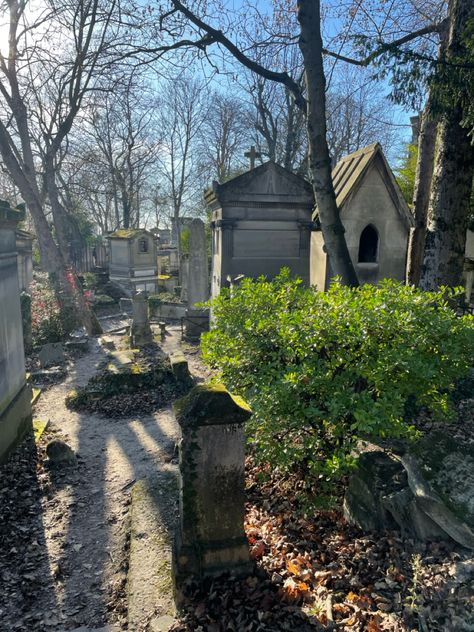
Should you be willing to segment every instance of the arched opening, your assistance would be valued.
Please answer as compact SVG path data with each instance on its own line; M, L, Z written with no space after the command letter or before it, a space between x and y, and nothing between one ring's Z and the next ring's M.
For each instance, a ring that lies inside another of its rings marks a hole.
M147 253L148 251L148 239L144 238L141 238L138 243L139 248L138 248L140 253Z
M379 238L377 230L373 225L370 224L365 227L361 234L359 244L358 263L376 263L378 256L378 244Z

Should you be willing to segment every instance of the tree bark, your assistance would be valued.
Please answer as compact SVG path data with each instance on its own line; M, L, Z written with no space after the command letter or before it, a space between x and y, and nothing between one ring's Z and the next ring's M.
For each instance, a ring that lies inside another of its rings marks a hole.
M326 113L325 92L326 84L324 72L322 51L323 49L320 28L320 0L297 0L298 18L301 27L300 46L304 61L308 105L307 120L309 151L309 166L325 244L330 257L330 263L333 273L340 277L344 285L357 286L358 280L344 237L345 230L340 218L331 176L331 163L326 136Z
M66 211L59 198L59 193L56 180L55 168L53 158L48 156L45 160L45 177L46 191L50 202L54 223L58 245L63 259L66 264L69 262L69 241L68 236Z
M407 258L407 284L417 286L420 280L424 253L428 209L430 192L434 163L437 122L429 117L429 102L423 111L418 142L418 156L416 170L413 204L415 227L411 229L410 233Z
M474 174L474 147L471 143L466 130L460 125L463 115L462 108L459 103L445 113L438 127L437 149L430 197L423 267L420 285L425 290L435 289L441 285L456 286L461 285L465 254L465 245L470 199ZM449 0L449 37L447 51L447 58L463 54L462 36L472 11L472 0Z
M457 108L439 124L438 141L429 207L423 265L420 283L420 287L425 290L432 290L442 285L455 286L461 285L465 254L465 246L470 197L474 172L474 148L470 143L466 130L460 126L461 114L460 108Z

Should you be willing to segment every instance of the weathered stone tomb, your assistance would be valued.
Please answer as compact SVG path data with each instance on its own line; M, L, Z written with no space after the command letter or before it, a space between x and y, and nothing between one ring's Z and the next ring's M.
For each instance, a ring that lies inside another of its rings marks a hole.
M272 162L267 162L223 184L215 183L205 194L205 200L212 213L212 264L211 293L213 298L219 294L220 288L229 284L229 280L241 275L254 278L264 275L271 279L277 275L284 266L289 267L293 273L309 283L310 236L313 225L311 219L314 202L312 187L307 181Z
M157 237L152 233L143 229L120 229L108 235L110 246L110 257L109 270L110 280L118 283L132 295L135 291L142 290L154 294L158 291Z
M350 255L361 283L376 283L384 278L405 279L405 271L409 232L413 224L413 218L387 161L379 144L375 143L344 157L335 167L332 174L337 204L340 210L342 222L346 230L345 235ZM334 275L325 248L321 230L312 232L311 245L311 284L322 290L327 289L330 280ZM317 211L314 218L317 221Z

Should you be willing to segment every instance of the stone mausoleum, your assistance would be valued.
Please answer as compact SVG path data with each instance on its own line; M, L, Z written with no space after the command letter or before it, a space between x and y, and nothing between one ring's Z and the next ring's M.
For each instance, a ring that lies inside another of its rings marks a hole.
M310 277L310 238L313 225L311 218L314 202L312 187L307 181L272 162L267 162L223 184L215 183L205 194L205 200L212 213L212 268L211 289L212 297L218 295L221 287L228 285L229 281L241 275L253 278L263 275L274 278L284 266L289 267L292 273L309 283Z
M8 203L0 201L0 462L4 461L12 448L16 445L31 426L31 390L26 380L21 312L20 307L20 290L18 276L16 233L18 222L24 219L24 215L20 210L11 208Z
M332 174L337 204L340 210L342 222L346 230L345 235L350 255L361 283L376 283L384 278L393 278L404 282L409 232L413 224L413 218L387 161L379 144L375 143L344 157L335 167ZM322 290L326 290L333 275L330 261L325 251L322 232L318 229L312 233L311 244L311 268L310 283ZM317 209L313 219L318 222Z
M140 290L155 294L158 290L157 241L157 237L152 233L144 229L120 229L108 235L110 246L109 274L110 280L120 284L125 290L132 294Z

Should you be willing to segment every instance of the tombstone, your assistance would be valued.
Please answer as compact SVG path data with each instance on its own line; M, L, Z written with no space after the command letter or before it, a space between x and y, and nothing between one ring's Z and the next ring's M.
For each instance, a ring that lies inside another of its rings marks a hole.
M347 246L360 283L377 283L385 277L405 281L406 261L409 233L414 224L413 218L379 143L374 143L341 159L332 171L332 176L337 204L345 231ZM322 290L327 289L334 274L325 247L322 233L316 211L315 219L318 225L311 238L311 269L310 276L311 284Z
M63 363L65 359L62 343L47 343L41 347L38 356L40 363L41 368L46 368L50 366L55 366Z
M209 298L209 282L207 248L206 238L204 224L201 219L194 219L189 225L190 234L189 239L189 264L187 298L188 298L188 308L186 312L186 337L190 340L198 340L202 332L207 330L209 326L209 309L197 307L198 303L206 302Z
M273 162L267 162L223 184L214 182L212 188L205 193L206 204L212 212L212 270L211 281L213 298L219 294L220 288L228 286L231 280L241 275L252 278L264 275L270 279L278 275L282 267L289 267L292 273L309 285L310 259L310 238L313 225L311 218L314 205L313 189L307 181ZM257 156L251 151L248 156L253 162Z
M0 462L3 462L14 447L31 427L31 389L26 380L23 337L17 262L16 239L15 233L19 221L24 219L24 210L18 207L14 209L6 202L0 200Z
M180 522L175 542L173 565L177 599L179 603L180 586L183 581L189 578L199 579L227 572L246 574L252 570L247 542L244 531L245 499L245 476L244 469L245 447L244 424L251 415L251 411L242 399L233 396L221 385L200 385L193 388L187 396L175 403L174 410L181 429L182 436L179 447L180 483Z
M158 290L157 238L154 234L144 229L119 229L109 235L110 252L109 273L111 281L119 284L128 291L134 293L140 290L155 294Z
M148 311L148 302L146 294L143 292L138 292L132 299L133 310L132 321L130 336L130 343L132 347L139 347L150 343L153 341L153 337L149 322Z

